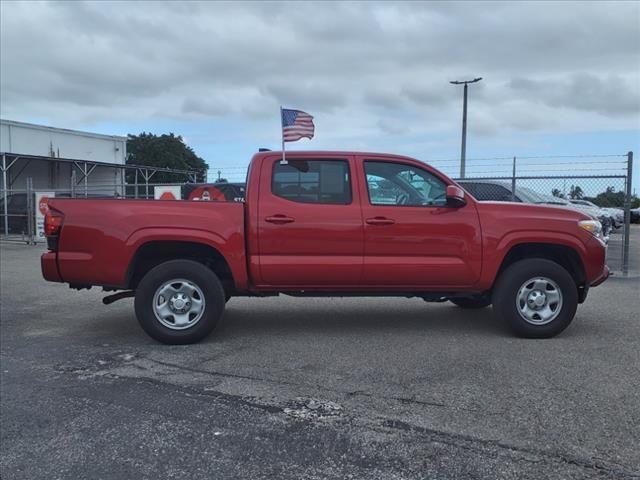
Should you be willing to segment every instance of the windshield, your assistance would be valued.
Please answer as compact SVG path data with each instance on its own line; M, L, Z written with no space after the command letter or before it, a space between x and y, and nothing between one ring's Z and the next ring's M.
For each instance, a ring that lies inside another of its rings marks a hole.
M525 187L516 187L516 195L521 198L522 201L529 203L545 203L545 199L544 196L533 190L529 188Z

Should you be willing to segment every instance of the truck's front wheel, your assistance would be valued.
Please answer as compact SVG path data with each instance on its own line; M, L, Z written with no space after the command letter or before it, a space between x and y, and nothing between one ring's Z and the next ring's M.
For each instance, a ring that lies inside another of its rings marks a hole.
M147 334L160 342L168 344L187 344L196 342L207 336L215 327L224 310L225 294L219 279L208 267L191 260L173 260L162 263L150 270L141 280L136 290L135 309L138 321Z
M557 263L544 259L537 258L518 261L507 268L500 276L494 289L492 298L494 311L498 317L506 321L518 335L530 338L550 338L562 332L572 321L578 305L577 287L569 272Z

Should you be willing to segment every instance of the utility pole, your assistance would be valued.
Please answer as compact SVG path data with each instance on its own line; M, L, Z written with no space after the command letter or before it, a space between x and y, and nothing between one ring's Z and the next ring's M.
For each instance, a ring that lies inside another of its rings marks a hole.
M476 83L483 79L482 77L478 77L472 80L460 81L450 81L451 84L458 85L464 85L463 110L462 130L461 153L460 174L460 178L465 178L466 156L466 137L467 115L468 84L472 83Z

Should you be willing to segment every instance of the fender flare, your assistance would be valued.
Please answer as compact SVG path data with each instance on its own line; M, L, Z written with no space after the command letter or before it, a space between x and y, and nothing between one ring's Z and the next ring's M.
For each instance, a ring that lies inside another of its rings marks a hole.
M240 234L232 234L231 239L226 239L217 233L201 229L173 227L169 230L165 227L146 227L135 230L127 239L125 243L128 254L127 263L127 279L129 275L133 259L142 246L149 243L166 241L198 243L212 248L220 254L229 267L237 288L245 288L248 281L247 276L244 240Z
M494 251L493 255L483 260L484 266L479 284L481 288L488 289L492 287L496 280L498 273L510 251L519 245L528 244L535 244L566 247L574 250L577 254L583 268L586 268L585 260L587 253L586 244L578 237L567 233L559 232L553 232L534 230L522 230L518 231L510 232L501 238L492 246L490 245L486 247L488 251Z

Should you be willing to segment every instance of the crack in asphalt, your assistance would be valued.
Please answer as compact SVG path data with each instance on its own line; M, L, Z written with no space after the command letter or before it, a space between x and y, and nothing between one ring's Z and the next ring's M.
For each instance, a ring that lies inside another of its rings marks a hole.
M199 373L214 376L219 376L252 380L262 382L298 387L314 387L320 390L350 396L364 396L375 399L392 400L398 401L404 404L411 404L444 408L453 408L464 411L473 412L477 412L481 411L488 415L501 415L505 413L505 410L494 411L456 406L455 407L441 402L434 402L409 398L401 397L377 395L362 390L346 391L329 388L320 384L308 385L276 379L264 378L200 369L189 367L145 357L145 360L162 365L195 373Z
M205 370L181 365L154 359L149 357L144 357L144 359L150 362L157 364L195 373L200 373L213 376L222 376L227 377L244 379L251 380L262 381L274 383L278 383L287 384L287 382L277 381L278 380L262 379L262 378L245 375L236 374L221 372L210 370Z
M432 401L419 400L411 398L399 397L385 397L387 396L375 397L373 398L381 398L399 401L401 403L406 404L410 404L428 406L447 408L453 408L459 410L470 412L481 412L485 414L494 416L498 415L502 415L506 412L505 410L489 411L488 409L476 408L470 408L459 406L455 406L449 405L445 403Z
M204 400L214 399L226 401L232 404L241 403L249 407L255 408L272 413L282 413L284 407L277 406L272 404L265 403L261 403L248 399L252 397L231 394L212 389L200 390L193 387L178 385L160 380L146 377L141 378L133 377L125 377L121 376L117 378L132 381L136 381L166 388L176 392L183 393L189 396L200 397Z

